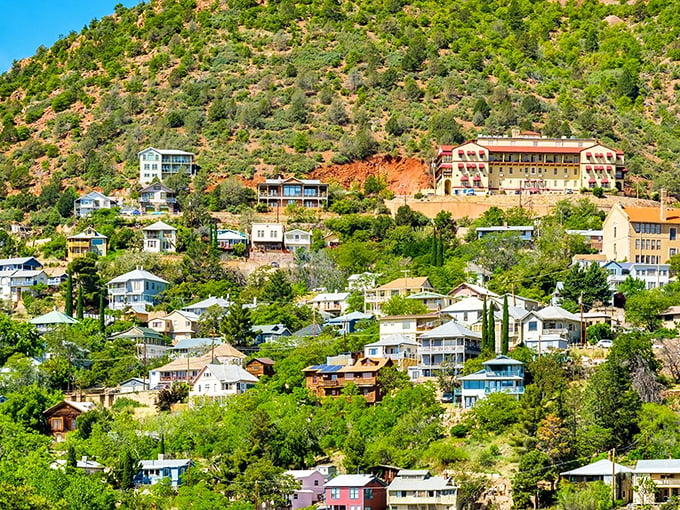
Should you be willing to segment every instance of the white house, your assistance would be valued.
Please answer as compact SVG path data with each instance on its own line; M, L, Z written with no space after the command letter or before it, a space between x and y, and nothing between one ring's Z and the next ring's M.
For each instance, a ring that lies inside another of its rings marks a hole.
M172 252L176 252L177 238L177 229L161 221L158 221L142 229L144 240L143 251L151 253Z
M566 349L568 345L579 341L581 321L578 316L558 306L549 306L540 310L531 311L522 319L523 329L523 340L526 346L541 352L548 349Z
M283 249L283 225L279 223L253 223L251 226L251 242L253 249L262 251L273 250L279 250Z
M453 369L458 370L462 369L464 362L469 359L477 357L481 352L481 335L453 321L444 324L424 333L420 337L421 345L419 349L420 363L417 367L409 367L409 375L414 379L422 377L434 377L441 372L443 363L451 363Z
M321 472L315 469L307 470L289 470L283 473L293 477L301 484L300 488L295 490L293 494L289 497L289 501L291 510L296 510L312 506L322 501L324 489L325 477Z
M178 207L175 190L159 182L154 182L140 191L138 201L141 210L147 213L160 212L164 212L173 213L178 212Z
M658 288L667 284L672 280L670 268L670 264L650 264L609 261L601 266L609 273L608 282L612 291L616 291L617 287L629 277L643 281L646 289Z
M5 300L9 300L16 303L22 300L22 295L27 292L33 292L33 288L38 285L43 285L47 286L48 278L45 272L41 269L13 269L15 270L0 271L0 299Z
M505 356L501 355L483 363L484 368L477 372L459 378L462 384L461 391L462 402L464 408L470 408L480 399L485 398L489 393L504 392L517 398L524 393L524 363Z
M190 396L211 397L223 397L242 393L255 385L258 381L257 377L248 372L240 366L233 364L208 364L201 370L193 381Z
M347 299L351 293L345 292L338 292L336 293L321 293L317 295L309 301L311 307L316 310L336 315L345 313L348 307Z
M475 296L470 296L462 298L462 299L441 310L441 313L447 315L457 322L464 325L471 325L481 319L484 304L483 300Z
M400 470L387 488L387 504L391 510L459 510L457 487L452 479L446 476L433 476L426 470Z
M364 345L364 357L371 358L386 358L390 359L398 366L403 368L417 364L417 354L419 342L409 339L399 334L395 334L390 337Z
M416 341L423 333L441 325L443 321L438 313L430 313L432 314L393 316L385 316L379 318L379 330L380 340L385 340L395 335L399 335L410 341Z
M123 310L128 306L138 310L146 310L146 306L154 306L157 302L157 295L166 290L169 284L167 281L145 270L139 268L119 276L111 280L107 283L109 303L109 308L113 310Z
M145 184L149 184L155 179L162 181L173 175L183 173L190 176L194 175L196 170L195 157L193 153L177 150L156 149L152 147L138 152L140 172L140 183Z
M99 209L110 209L118 205L117 201L114 197L109 197L96 191L92 191L79 198L74 201L74 214L76 218L86 216Z
M284 247L288 250L294 251L302 248L309 250L311 246L312 233L301 229L291 229L293 230L286 231L284 235Z

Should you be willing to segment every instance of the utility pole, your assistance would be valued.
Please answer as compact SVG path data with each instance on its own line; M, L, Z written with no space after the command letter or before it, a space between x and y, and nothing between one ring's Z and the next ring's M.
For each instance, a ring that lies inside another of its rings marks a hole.
M254 489L254 508L255 510L259 510L259 497L258 482L256 479Z
M612 494L612 503L615 507L616 495L616 462L615 464L616 458L616 450L617 449L613 448L610 453L611 453L612 473L612 482L611 486Z
M584 320L583 315L583 291L581 291L579 300L580 312L580 322L579 329L580 335L579 342L582 347L585 343L584 327L583 320Z

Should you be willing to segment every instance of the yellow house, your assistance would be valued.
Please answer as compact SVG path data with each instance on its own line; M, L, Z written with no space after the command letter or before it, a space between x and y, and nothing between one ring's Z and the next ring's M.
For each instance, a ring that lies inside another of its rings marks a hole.
M406 297L412 294L427 292L432 292L433 288L427 277L408 277L396 279L388 283L373 289L366 289L364 293L365 308L365 312L371 312L377 315L382 315L382 305L388 301L393 296L399 296Z
M603 252L609 260L613 260L649 264L665 264L674 255L680 253L680 238L678 234L680 227L680 209L667 209L663 201L659 207L625 207L620 204L615 204L607 216L603 225Z
M95 231L92 227L89 227L82 232L67 238L67 260L70 261L78 257L82 257L91 252L96 253L100 256L105 256L107 252L107 237Z

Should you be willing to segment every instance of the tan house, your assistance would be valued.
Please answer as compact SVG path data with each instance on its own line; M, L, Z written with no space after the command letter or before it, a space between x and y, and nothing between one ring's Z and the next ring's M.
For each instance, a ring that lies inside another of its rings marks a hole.
M170 338L174 344L178 341L183 339L192 338L197 334L199 327L199 316L192 312L180 310L176 310L166 315L149 319L149 328L157 332Z
M83 232L67 238L67 260L71 261L78 257L82 257L91 252L98 254L100 256L106 256L107 250L107 236L98 233L92 227L88 227Z
M304 369L307 388L318 397L322 398L330 396L337 397L341 396L344 388L350 384L356 387L359 395L364 396L368 403L372 404L382 400L382 389L378 380L378 374L385 366L392 366L392 361L388 358L377 359L367 358L362 358L352 365L336 365L332 364L314 365Z
M603 224L603 253L611 260L650 264L665 264L674 255L680 253L680 238L677 234L680 230L680 209L667 209L662 197L662 201L659 207L625 207L620 204L615 204L610 211Z
M492 191L539 193L564 193L586 188L622 189L624 175L626 171L623 152L606 146L591 138L552 138L542 137L535 133L515 133L510 137L482 136L457 146L440 146L433 164L437 195L469 194Z
M407 277L396 279L388 283L373 289L366 289L364 292L364 311L373 313L377 315L382 315L382 305L394 296L399 296L406 297L412 294L427 292L432 292L433 288L427 277Z
M633 486L637 486L641 489L633 491L633 504L640 505L659 503L669 501L674 497L680 496L680 459L653 459L651 460L638 460L635 468L633 472ZM654 490L646 484L641 482L645 479L650 479L656 487Z

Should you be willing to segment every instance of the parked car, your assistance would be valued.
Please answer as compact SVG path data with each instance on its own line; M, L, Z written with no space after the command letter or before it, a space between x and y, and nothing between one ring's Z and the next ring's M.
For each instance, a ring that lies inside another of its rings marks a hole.
M273 268L278 268L280 267L278 262L274 261L272 262L271 262L270 266Z
M444 403L452 403L453 401L453 397L452 393L445 393L442 395L441 402Z
M463 192L464 195L475 195L475 190L473 189L464 189Z
M613 344L613 341L610 339L600 339L602 340L598 341L596 345L599 347L606 348L611 348Z

